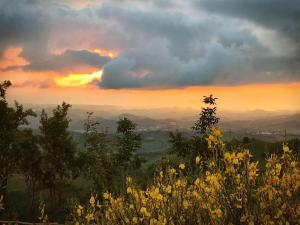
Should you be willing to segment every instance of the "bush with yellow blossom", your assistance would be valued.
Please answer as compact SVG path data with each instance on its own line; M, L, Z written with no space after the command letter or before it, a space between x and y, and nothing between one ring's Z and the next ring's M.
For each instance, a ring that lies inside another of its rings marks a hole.
M92 195L89 202L86 206L77 205L72 221L77 224L104 224L108 225L125 224L177 225L182 224L247 224L251 225L258 224L299 224L300 218L300 171L299 162L288 147L284 144L282 155L272 155L266 159L265 171L259 172L258 163L251 160L252 156L248 149L232 151L227 151L219 129L213 128L207 139L209 150L213 153L211 159L203 160L202 156L197 156L194 162L197 169L192 174L187 170L188 165L180 163L177 168L168 167L158 173L152 185L145 190L136 187L132 179L128 176L126 190L124 196L114 197L106 191L101 198Z

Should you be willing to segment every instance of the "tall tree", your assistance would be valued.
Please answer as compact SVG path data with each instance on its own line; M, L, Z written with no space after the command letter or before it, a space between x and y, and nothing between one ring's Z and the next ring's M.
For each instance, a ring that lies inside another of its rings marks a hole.
M88 111L87 116L88 114L87 120L85 124L85 146L84 150L81 154L81 157L84 163L83 173L91 180L92 180L94 185L95 191L100 192L100 193L109 188L110 184L110 178L111 169L110 171L111 166L110 157L108 150L108 141L106 135L106 133L98 131L97 127L99 123L94 121L92 117L93 113Z
M20 149L22 149L21 153L20 166L21 171L25 177L25 182L27 187L28 199L28 215L32 215L34 210L36 206L34 205L35 201L36 193L38 186L41 180L42 168L41 170L42 156L40 149L38 145L38 140L37 136L34 136L31 129L24 129L23 132L22 139L20 145Z
M42 148L43 157L43 161L42 165L43 175L42 180L44 185L49 189L50 197L52 201L53 205L57 202L58 192L58 188L65 183L68 179L73 178L73 174L76 156L76 147L74 141L72 137L68 131L69 124L71 120L68 117L68 111L71 106L63 101L62 105L58 105L53 111L52 116L48 116L44 109L42 112L40 119L40 144Z
M132 157L135 152L141 147L141 135L136 133L135 130L136 128L136 124L134 123L129 119L125 117L124 118L119 120L118 123L117 132L118 134L117 139L118 153L117 151L116 157L118 164L125 167L126 168L128 168L133 159Z
M202 107L202 109L200 113L199 118L195 123L194 127L193 125L193 130L202 135L206 134L211 128L219 122L219 118L216 115L216 110L217 110L216 106L216 102L217 98L213 97L212 93L211 95L203 97L203 103L206 104L206 107Z
M217 109L216 104L217 99L212 95L207 96L203 96L203 102L206 106L201 108L201 113L200 111L199 117L192 128L195 132L195 135L191 138L184 137L182 133L179 132L175 133L170 132L170 137L169 141L171 145L171 153L176 153L179 157L188 158L188 160L192 161L196 156L201 155L206 158L210 157L210 153L207 149L207 141L206 139L207 135L216 124L218 123L219 119L216 114ZM195 163L191 163L192 167Z
M131 172L139 166L140 166L142 161L135 153L141 146L141 135L136 132L136 124L126 117L118 121L116 143L117 148L117 152L115 154L114 166L114 170L115 180L114 178L115 186L115 191L118 192L125 186L125 177Z
M11 173L15 171L18 165L20 158L21 149L19 147L20 142L21 144L22 129L19 128L23 125L27 125L28 123L27 116L35 116L35 113L30 109L25 111L22 105L15 102L15 107L10 107L6 99L6 91L11 85L11 81L5 81L0 84L0 186L0 195L4 196L4 200L5 199L7 188L7 184L8 178Z

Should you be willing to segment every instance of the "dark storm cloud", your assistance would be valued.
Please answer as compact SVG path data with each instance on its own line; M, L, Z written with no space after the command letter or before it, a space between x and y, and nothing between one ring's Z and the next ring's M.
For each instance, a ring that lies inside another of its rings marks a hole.
M35 50L31 43L35 43L35 47L41 51L36 51L32 56L34 58L39 58L44 54L37 54L44 52L45 46L44 44L48 37L47 27L47 23L48 18L47 14L44 14L42 9L32 1L2 0L0 3L0 57L6 48L10 46L16 46L20 45L25 48L27 48L29 52Z
M109 5L102 7L99 11L100 16L114 20L128 31L139 37L137 43L142 43L133 50L112 61L105 65L102 81L99 85L105 88L146 88L203 85L221 84L226 85L256 82L277 82L299 80L299 64L296 56L275 56L270 49L255 36L254 32L242 24L234 21L221 18L209 17L197 21L191 17L187 17L182 14L173 12L165 13L154 11L146 12L136 11Z
M289 60L275 57L271 58L268 54L264 54L261 50L261 55L252 53L245 48L235 47L228 48L220 44L212 44L207 47L205 56L186 62L181 60L177 57L171 57L166 48L157 49L153 48L146 51L134 52L122 55L108 63L104 67L104 72L101 83L101 87L117 89L124 88L161 88L180 87L200 85L212 85L216 84L223 85L227 85L257 82L276 82L292 81L298 78L298 72L300 68L295 66L291 67L296 71L289 70L289 75L286 74L285 67L293 65Z
M300 81L299 51L299 4L292 0L282 1L253 0L195 1L118 0L103 1L97 5L82 6L82 1L76 1L76 6L80 2L80 9L73 7L74 1L68 0L60 1L56 0L46 1L12 0L8 1L0 0L0 53L10 46L22 47L23 51L21 55L30 63L21 69L28 71L54 71L65 72L70 71L74 68L88 66L98 68L103 67L104 71L101 82L97 85L103 88L157 88L180 87L199 85L231 85L245 83ZM119 50L120 54L117 58L111 59L99 55L88 50L77 50L94 48ZM69 49L58 55L53 53L52 49ZM275 31L271 36L265 33L269 30ZM195 2L197 9L193 8L191 2ZM257 27L262 30L257 32Z
M299 43L300 33L300 2L297 0L242 0L193 0L198 5L200 9L205 9L212 13L224 15L231 17L243 18L270 29L273 29L284 35L289 38L293 39Z
M55 35L59 33L63 36L67 37L70 43L77 38L71 36L70 29L76 32L76 28L84 31L85 23L93 23L85 21L86 13L74 10L65 5L53 4L47 4L47 2L30 0L11 0L7 1L0 1L0 57L6 48L14 46L22 47L23 51L20 55L30 63L22 68L27 71L63 71L65 72L72 71L74 67L89 66L97 68L101 68L105 63L109 61L109 58L87 50L74 50L70 49L65 51L61 54L53 54L49 42L53 41ZM12 66L3 70L15 69L20 67ZM83 39L79 34L79 39Z
M87 65L96 68L102 68L104 64L108 62L110 59L109 57L105 57L93 52L90 52L86 50L76 51L72 50L68 50L63 53L58 55L52 55L48 57L36 61L27 66L23 67L27 70L32 71L58 71L65 72L72 71L74 68L83 66Z
M209 42L212 35L217 32L215 28L219 25L217 21L206 19L200 22L194 20L193 17L188 17L184 14L179 12L166 12L163 10L154 10L148 11L134 10L108 4L106 4L98 10L99 17L103 19L108 19L114 21L122 27L124 28L125 32L131 33L131 39L135 40L135 47L141 48L149 42L149 40L158 39L162 42L167 42L170 53L182 59L190 59L194 57L194 55L200 53L195 51L195 46L196 42L199 43Z

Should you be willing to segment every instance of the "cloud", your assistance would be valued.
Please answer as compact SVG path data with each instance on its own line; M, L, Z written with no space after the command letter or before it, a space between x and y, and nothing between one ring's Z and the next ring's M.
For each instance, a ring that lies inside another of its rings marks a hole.
M256 31L246 23L225 18L206 15L200 19L195 19L178 12L136 11L110 5L102 7L99 11L101 18L107 17L115 21L123 27L130 33L138 36L134 50L128 51L119 58L112 61L105 65L104 72L100 86L106 88L156 88L181 87L199 85L231 85L243 83L272 82L286 82L299 80L299 64L295 55L280 55L274 54L267 44L256 35Z
M5 0L0 2L0 57L8 46L17 46L21 45L25 47L28 51L34 51L33 46L30 44L35 43L36 48L40 50L35 52L34 57L38 58L44 54L37 54L42 53L45 48L44 42L48 42L47 41L49 35L46 24L47 24L47 14L44 14L40 6L36 5L34 1L19 1L13 0L9 1Z
M72 71L84 66L88 67L101 68L105 63L109 61L108 57L102 56L89 50L83 50L86 46L79 45L86 39L89 41L89 31L95 27L92 16L88 15L89 12L72 9L66 5L60 4L51 4L44 1L25 0L21 1L12 0L6 1L0 1L0 57L3 57L3 53L7 48L17 46L23 49L20 56L30 63L24 67L16 66L11 66L3 70L9 70L21 68L27 71L50 71L65 72ZM58 54L52 53L57 49L64 53ZM96 36L95 39L100 38Z
M299 43L300 37L300 5L298 0L287 0L283 1L279 0L242 0L244 1L236 0L194 0L194 3L198 6L200 10L206 10L211 13L231 17L241 18L247 20L265 27L269 29L272 29L296 42L298 48L300 47Z
M0 4L0 58L6 47L15 46L23 48L21 55L29 64L20 68L27 71L53 71L65 73L78 69L93 68L104 68L102 79L97 85L102 88L112 89L133 88L161 88L182 87L200 85L232 85L244 83L254 83L263 82L267 83L300 81L299 29L299 4L291 0L287 0L289 4L282 3L278 0L272 2L265 0L247 0L243 1L233 0L222 1L206 0L193 1L194 5L187 1L163 1L149 0L145 1L131 0L104 0L99 3L93 0L87 2L66 0L62 1L54 0L50 1L32 0L2 0ZM119 56L113 59L91 52L95 48L119 51ZM14 69L17 67L10 67L5 69Z
M61 54L55 55L49 55L51 56L36 61L24 67L25 70L30 71L55 71L68 72L73 71L76 69L88 66L95 68L102 68L104 64L108 62L111 58L104 56L102 56L97 53L92 52L85 50L76 51L72 50L67 50Z
M98 84L104 88L111 88L116 89L125 88L164 88L181 87L203 85L232 85L246 83L253 83L282 82L293 81L298 78L299 66L296 71L290 70L287 75L285 67L292 64L287 60L276 57L272 58L260 51L261 55L256 55L246 47L240 47L236 46L228 48L220 43L211 43L206 49L206 54L202 57L184 62L177 57L173 57L168 51L167 47L153 48L146 51L131 52L114 59L105 65L101 83Z

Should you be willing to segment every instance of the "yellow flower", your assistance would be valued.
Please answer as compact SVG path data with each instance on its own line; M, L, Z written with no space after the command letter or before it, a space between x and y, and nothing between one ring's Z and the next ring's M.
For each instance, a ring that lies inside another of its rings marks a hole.
M223 214L223 213L221 209L217 209L215 212L216 216L219 218L221 218Z
M92 195L89 201L92 206L96 205L95 204L95 197Z
M160 193L159 189L157 188L153 189L155 190L149 191L149 194L152 198L157 200L160 201L164 198L163 197Z
M214 136L218 137L222 137L220 136L222 135L220 130L217 128L215 126L212 130Z
M159 171L161 172L159 173L161 178L163 178L163 171Z
M143 215L147 217L150 217L151 215L147 210L145 207L141 207L140 211L142 214Z
M132 194L133 192L132 188L130 187L127 188L127 193Z
M199 165L201 160L201 157L199 156L197 156L195 160L196 161L196 165Z
M232 163L236 165L239 164L239 160L236 158L234 158L232 162Z
M166 190L166 191L169 195L172 191L172 187L169 185L168 185L165 190Z
M177 171L173 168L170 168L168 171L170 176L174 175L176 172Z
M85 217L88 222L92 221L94 219L94 215L92 213L88 213Z
M183 170L185 169L185 164L183 163L182 162L179 166L180 169Z
M137 217L133 217L132 220L133 223L136 224L138 223L138 221Z
M80 216L82 215L82 209L78 208L77 209L77 215Z
M110 193L106 192L104 194L103 192L103 197L105 200L109 200L110 198Z
M283 149L284 153L289 153L290 151L289 147L287 146L289 145L283 144Z
M188 208L190 204L189 203L187 200L184 200L183 203L183 208L186 209Z
M296 167L297 163L296 161L292 161L291 164L292 169L293 168Z

